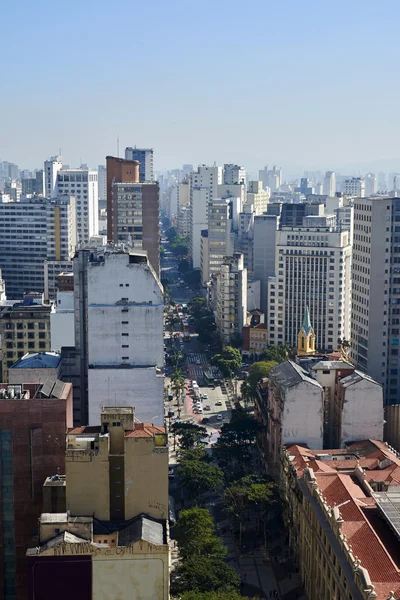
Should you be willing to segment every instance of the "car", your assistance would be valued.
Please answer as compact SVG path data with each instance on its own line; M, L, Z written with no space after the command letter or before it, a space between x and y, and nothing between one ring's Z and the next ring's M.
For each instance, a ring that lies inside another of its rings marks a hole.
M217 414L216 419L217 417L217 421L222 421L223 419L223 415L221 414Z
M200 414L204 413L203 412L203 408L201 406L197 408L197 412Z
M175 476L175 469L171 467L170 466L168 476L169 480L173 480Z
M204 400L208 400L208 395L209 394L205 393L203 394L202 394L201 398Z
M223 404L224 403L220 400L217 400L215 403L216 406L222 406Z
M200 359L196 359L195 362L197 365L200 365L201 363Z
M204 410L210 411L211 410L211 406L209 405L205 405L204 408Z

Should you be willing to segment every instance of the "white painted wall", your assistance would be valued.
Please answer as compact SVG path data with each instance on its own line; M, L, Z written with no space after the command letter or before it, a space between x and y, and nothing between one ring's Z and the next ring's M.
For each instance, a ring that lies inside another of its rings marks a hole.
M101 410L103 406L135 406L135 417L142 422L149 422L159 426L164 426L164 376L156 373L156 367L139 368L89 368L88 375L89 421L89 425L95 425L100 422Z
M368 439L383 440L384 413L383 402L383 388L379 384L368 379L363 378L358 381L346 387L345 391L342 414L341 447L344 447L345 443L349 441L358 441Z
M282 435L281 444L284 445L290 443L306 443L310 449L319 449L323 448L323 391L321 386L305 381L303 381L297 385L287 388L284 403L284 407L282 415Z

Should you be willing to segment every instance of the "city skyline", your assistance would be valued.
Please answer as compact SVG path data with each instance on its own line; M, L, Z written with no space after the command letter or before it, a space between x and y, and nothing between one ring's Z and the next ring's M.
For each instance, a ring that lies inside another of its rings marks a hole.
M5 21L18 23L19 43L15 45L13 27L5 28L0 45L2 55L11 57L6 89L13 90L0 98L0 157L28 168L36 168L36 156L49 157L61 148L65 164L103 164L106 154L115 154L119 136L121 157L124 147L132 145L155 148L155 170L165 170L189 161L193 164L236 161L254 171L270 163L282 164L288 173L294 168L342 169L347 165L377 170L379 161L399 162L396 142L398 127L394 97L398 86L392 75L396 68L396 18L400 9L394 1L387 1L384 12L372 2L335 3L335 10L312 1L299 5L292 0L280 5L255 0L246 10L237 2L195 5L178 2L135 6L123 1L111 11L104 1L97 2L95 13L90 5L70 2L67 10L44 10L39 21L36 8L25 0L16 8L9 3L3 10ZM45 64L50 76L37 79L37 65ZM118 41L108 45L110 18ZM386 82L390 82L390 94L382 93ZM124 82L117 94L113 82Z

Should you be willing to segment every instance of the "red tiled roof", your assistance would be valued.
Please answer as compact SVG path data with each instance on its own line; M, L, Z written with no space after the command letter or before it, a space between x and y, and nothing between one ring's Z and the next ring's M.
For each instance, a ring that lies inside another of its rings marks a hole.
M135 430L126 432L126 437L152 437L156 434L165 434L166 432L165 428L148 423L136 423L135 426Z
M84 434L96 433L100 433L101 431L101 426L79 426L81 427L76 427L68 430L68 433L76 435L86 433Z

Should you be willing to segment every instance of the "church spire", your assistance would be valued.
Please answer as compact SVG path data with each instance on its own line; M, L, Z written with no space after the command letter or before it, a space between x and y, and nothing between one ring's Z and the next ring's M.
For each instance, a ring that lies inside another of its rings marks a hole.
M304 313L302 326L298 335L298 342L297 351L298 355L306 355L315 354L315 336L314 331L312 327L311 322L308 305L307 305Z

